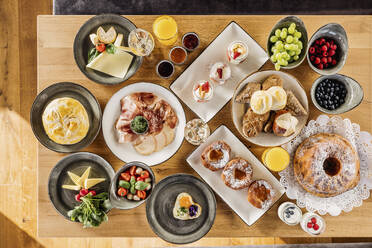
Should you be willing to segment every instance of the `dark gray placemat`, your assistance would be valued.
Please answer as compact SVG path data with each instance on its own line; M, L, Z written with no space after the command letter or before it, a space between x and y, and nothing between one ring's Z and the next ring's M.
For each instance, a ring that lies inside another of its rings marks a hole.
M298 244L278 245L257 245L237 246L223 246L217 248L371 248L372 248L372 243L343 243L345 244L337 243L326 243L324 244ZM215 248L217 247L194 247L197 248Z
M372 1L368 0L328 0L324 1L304 0L226 0L222 1L210 0L53 0L54 14L60 15L116 13L117 14L223 14L372 14Z

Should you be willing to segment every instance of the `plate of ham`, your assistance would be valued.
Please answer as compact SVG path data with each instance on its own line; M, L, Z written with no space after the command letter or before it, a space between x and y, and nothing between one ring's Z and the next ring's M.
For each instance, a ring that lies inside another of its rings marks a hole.
M110 150L121 160L125 162L138 161L145 163L150 166L159 164L167 160L175 154L183 142L186 120L184 111L179 101L170 91L163 87L152 83L135 83L123 88L113 95L106 105L102 120L102 127L104 139ZM147 121L148 126L146 132L139 134L133 131L130 123L138 116L144 117Z

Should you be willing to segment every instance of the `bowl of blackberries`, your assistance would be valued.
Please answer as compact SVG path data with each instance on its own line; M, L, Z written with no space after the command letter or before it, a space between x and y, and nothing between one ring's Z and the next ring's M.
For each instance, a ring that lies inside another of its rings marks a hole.
M322 27L317 31L314 34L311 38L308 44L308 48L307 59L310 66L314 71L322 75L329 75L336 74L344 65L347 57L348 49L348 41L346 33L344 29L341 25L335 23L331 23Z
M330 114L339 114L344 113L353 109L359 105L363 99L364 94L361 86L358 82L351 78L344 75L338 74L332 75L325 75L320 77L313 83L310 94L312 101L316 108L325 113Z

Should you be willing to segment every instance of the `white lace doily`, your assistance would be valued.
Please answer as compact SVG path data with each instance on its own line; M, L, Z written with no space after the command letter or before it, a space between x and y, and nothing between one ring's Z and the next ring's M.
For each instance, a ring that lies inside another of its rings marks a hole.
M298 207L305 208L309 211L313 212L317 211L321 215L328 213L334 216L340 215L341 211L349 212L355 207L361 206L363 201L369 197L372 186L372 135L367 132L362 132L359 125L351 122L349 119L343 119L337 116L329 118L327 115L321 115L315 120L309 121L308 125L304 127L300 134L288 143L281 146L289 152L291 159L290 164L286 169L279 173L280 177L280 181L285 188L287 196L291 199L296 199ZM297 181L294 175L292 159L298 146L308 137L321 132L338 134L348 139L357 150L360 160L360 182L356 187L348 191L337 196L326 198L317 197L307 192Z

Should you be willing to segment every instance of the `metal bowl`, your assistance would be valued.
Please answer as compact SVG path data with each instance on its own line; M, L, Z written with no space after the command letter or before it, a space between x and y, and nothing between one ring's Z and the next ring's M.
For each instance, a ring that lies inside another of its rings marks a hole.
M348 52L348 40L346 32L343 27L339 24L335 23L330 23L323 26L315 32L308 43L307 50L309 50L310 46L318 39L323 37L330 38L336 41L339 48L338 62L336 66L331 68L323 69L321 70L317 68L311 63L309 54L307 54L307 58L309 66L317 73L323 75L330 75L338 73L342 68L345 64Z
M106 30L112 26L116 29L117 33L122 33L124 37L128 37L130 32L137 28L134 24L126 18L119 15L111 14L101 14L103 15L98 15L91 18L85 23L81 27L78 32L75 38L73 46L73 50L75 61L77 65L83 74L89 79L95 82L100 84L113 85L121 83L125 81L135 74L142 64L143 58L132 53L133 59L127 73L124 78L120 78L114 77L109 75L86 67L88 63L88 52L93 46L90 40L89 35L96 32L99 26L101 26ZM127 47L129 42L125 39L123 41L123 45Z
M102 112L99 103L92 93L81 85L69 82L59 82L48 87L38 94L33 103L30 114L30 122L34 134L41 144L53 151L64 153L76 152L90 145L95 139L98 134L101 127ZM83 105L87 112L90 124L88 132L84 138L78 143L67 145L56 143L49 138L44 129L42 121L42 115L46 106L53 100L57 98L61 98L64 97L70 97L76 99Z
M353 109L359 105L363 101L364 93L362 87L357 81L351 78L344 75L338 74L332 75L325 75L321 76L315 80L310 91L311 100L316 108L325 113L330 114L341 114L349 111ZM347 89L347 93L345 101L341 106L334 110L328 110L324 108L319 105L315 98L315 91L317 86L321 82L326 79L334 79L343 83L344 83Z
M119 169L116 173L112 181L111 181L109 197L111 203L114 208L122 209L123 210L132 209L137 207L144 203L150 196L153 189L155 185L155 176L153 172L149 166L144 163L136 161L134 161L126 164ZM123 197L119 197L117 194L118 187L118 183L121 172L122 173L128 169L134 165L148 171L150 175L151 180L151 188L149 194L144 200L139 201L129 200Z
M291 23L295 23L296 24L296 28L302 35L300 39L299 40L303 42L303 47L299 56L299 59L290 63L286 66L281 66L281 68L286 69L292 69L297 67L303 62L305 58L307 53L308 39L307 31L305 25L301 19L295 16L287 16L278 21L274 26L270 33L268 37L267 44L267 53L270 58L273 53L271 52L271 48L274 44L270 42L270 37L274 35L275 35L275 30L277 29L288 28Z

